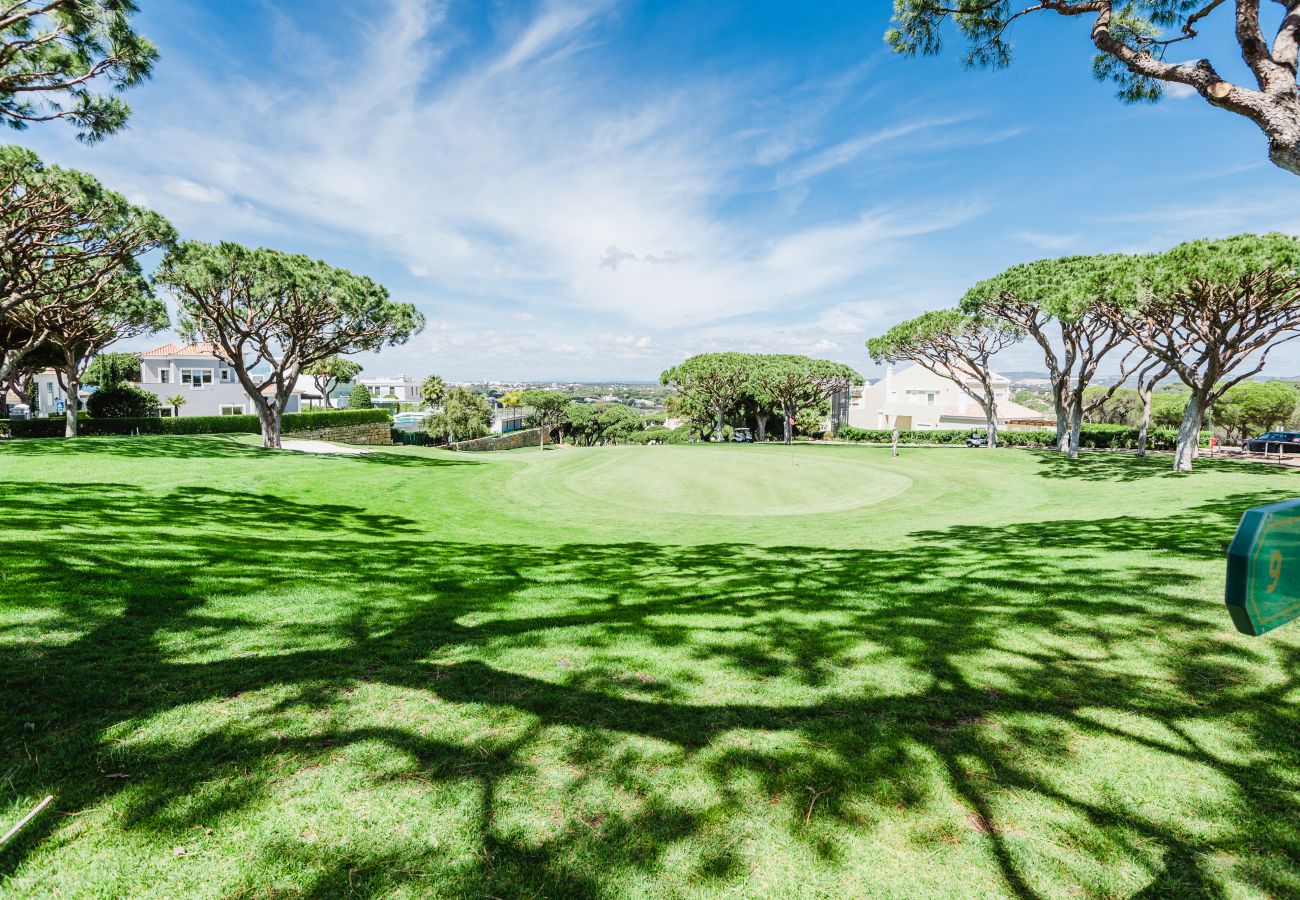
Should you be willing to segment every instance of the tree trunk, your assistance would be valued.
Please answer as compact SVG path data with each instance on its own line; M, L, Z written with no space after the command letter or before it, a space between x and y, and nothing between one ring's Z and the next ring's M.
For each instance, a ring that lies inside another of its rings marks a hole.
M755 418L757 426L758 440L761 442L765 441L766 433L766 427L769 416L765 415L756 414Z
M1083 409L1082 396L1076 396L1072 401L1070 411L1070 424L1067 449L1069 459L1077 459L1079 454Z
M1067 452L1069 448L1069 423L1071 410L1067 407L1066 396L1066 387L1061 381L1057 381L1052 384L1053 402L1056 415L1056 449L1061 452Z
M986 381L983 385L984 399L979 404L986 416L988 441L987 442L987 449L996 449L998 445L998 434L996 404L996 397L991 384Z
M720 405L717 410L715 432L714 438L715 442L722 442L723 438L723 407Z
M1198 447L1202 416L1205 405L1203 391L1193 391L1178 431L1174 465L1174 471L1183 472L1191 472Z
M65 409L65 437L72 438L77 436L78 432L77 405L77 398L79 390L79 376L76 365L65 371L67 398Z
M1139 430L1137 456L1145 456L1147 451L1148 436L1152 407L1154 384L1146 389L1139 388L1143 402L1143 406Z
M281 449L281 416L279 404L275 402L261 401L254 399L261 428L264 449Z
M1271 138L1269 157L1279 167L1295 175L1300 175L1300 127L1296 127L1290 140L1275 138Z
M784 429L784 444L789 445L792 443L792 426L791 421L793 417L790 408L785 405L782 406Z

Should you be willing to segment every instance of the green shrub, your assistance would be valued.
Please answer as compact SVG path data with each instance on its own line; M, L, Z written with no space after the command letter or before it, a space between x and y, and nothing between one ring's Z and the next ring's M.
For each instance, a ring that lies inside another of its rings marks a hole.
M391 429L391 436L393 443L404 445L423 446L435 446L439 443L425 431L407 431L395 429Z
M30 437L35 438L42 438L63 437L66 423L61 419L36 418L24 420L12 420L10 424L12 436L16 438Z
M1080 447L1091 449L1137 449L1139 429L1125 425L1084 424L1080 434ZM918 444L963 444L972 431L979 428L899 431L899 442ZM1056 434L1054 428L1026 431L999 431L998 438L1001 445L1011 447L1050 448L1056 445ZM845 441L884 444L891 443L891 431L883 429L862 429L851 426L841 426L838 436ZM1151 428L1148 433L1148 450L1171 450L1176 442L1176 429ZM1201 446L1208 445L1208 436L1202 435Z
M628 439L630 443L642 444L655 443L670 443L674 434L673 430L662 426L658 427L652 427L633 434Z
M376 423L391 423L391 417L387 411L382 409L369 409L363 410L344 409L340 410L327 410L298 413L286 413L282 418L282 429L287 432L311 430L323 428Z
M358 383L353 386L349 393L348 408L354 410L365 409L369 409L373 406L372 397L369 390L363 385Z
M156 416L160 401L154 394L130 384L118 384L113 387L97 391L90 396L86 403L87 410L92 417L100 419L141 418Z
M172 418L150 417L80 420L79 433L84 436L168 434L173 435L232 433L260 434L260 424L257 415L228 415L224 416L193 416ZM352 425L389 422L390 418L384 410L339 410L284 414L282 418L282 433L289 433ZM63 420L15 420L13 437L62 437L64 432Z
M956 444L963 444L971 432L971 428L956 430L900 430L899 435L899 443ZM889 444L892 439L890 429L863 429L843 424L838 431L839 438L846 441L855 442Z

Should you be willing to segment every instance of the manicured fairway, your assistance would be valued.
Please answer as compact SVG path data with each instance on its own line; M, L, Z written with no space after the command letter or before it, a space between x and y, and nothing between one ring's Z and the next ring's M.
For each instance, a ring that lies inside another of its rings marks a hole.
M1223 550L1243 508L1294 495L1297 476L1277 469L1205 462L1190 477L1168 474L1169 460L1095 454L1075 462L1029 451L908 450L898 459L872 447L622 447L459 455L407 447L359 458L268 454L237 437L0 443L0 833L47 793L55 804L0 855L0 894L7 897L506 896L1298 896L1300 880L1300 626L1254 640L1235 634L1222 604Z

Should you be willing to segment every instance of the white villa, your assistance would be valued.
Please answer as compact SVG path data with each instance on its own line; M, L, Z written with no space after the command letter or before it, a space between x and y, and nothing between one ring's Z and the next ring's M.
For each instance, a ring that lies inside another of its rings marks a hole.
M141 353L141 375L139 387L159 397L159 407L164 416L172 415L173 410L166 398L179 394L187 399L178 409L181 416L201 416L251 414L255 412L251 398L240 384L234 369L218 356L213 345L204 343L169 344ZM302 396L295 391L286 403L285 412L299 412ZM254 374L254 380L267 377Z
M67 404L67 393L60 384L57 374L54 369L46 369L36 374L33 379L33 390L36 395L38 408L42 414L57 412L59 404ZM79 394L79 399L84 401L90 392L83 389Z
M422 402L419 381L400 374L395 377L383 378L359 378L355 381L369 389L374 405L395 407L399 404L417 404Z
M964 379L965 389L955 381L943 378L916 364L897 373L890 365L883 379L853 390L846 423L857 428L915 430L974 428L986 425L985 416L972 394L978 396L982 389L974 375ZM1000 428L1055 426L1055 420L1048 421L1042 414L1010 400L1010 380L994 372L992 378Z

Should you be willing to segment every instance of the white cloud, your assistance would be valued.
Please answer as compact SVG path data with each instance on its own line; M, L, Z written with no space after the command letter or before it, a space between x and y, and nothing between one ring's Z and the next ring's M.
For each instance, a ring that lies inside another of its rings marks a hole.
M1023 230L1014 234L1015 238L1041 250L1060 252L1079 246L1081 238L1078 234L1061 234L1030 230Z
M199 66L172 75L173 107L95 151L101 169L116 161L120 184L144 190L157 182L172 199L159 205L187 234L204 239L231 238L320 255L393 282L394 295L420 304L433 324L409 346L385 351L385 367L482 377L494 366L599 374L605 360L636 357L649 370L709 341L813 353L827 337L843 354L862 357L858 341L843 339L875 327L862 310L882 271L921 258L920 238L978 217L987 207L980 198L946 192L940 204L918 200L904 209L883 205L854 214L803 209L811 183L837 167L908 155L910 147L991 139L977 129L959 129L974 116L935 116L830 143L818 138L844 95L866 95L863 66L794 88L791 102L754 106L768 75L745 73L648 83L631 93L601 76L600 30L618 17L612 3L547 2L530 20L500 19L485 52L467 53L441 2L390 0L387 12L357 34L356 51L333 56L284 16L276 16L276 36L286 58L311 58L317 68L303 82L215 79ZM758 214L737 213L727 205L773 179L787 183ZM808 305L804 325L769 328L761 319ZM547 311L545 324L523 332L535 315L511 312L522 300ZM912 295L893 294L890 303L911 304Z
M584 4L551 2L543 10L525 29L509 49L490 69L493 75L517 68L546 54L562 52L566 49L567 42L580 32L608 7L610 3Z
M167 192L182 199L197 203L226 203L229 198L223 191L202 185L186 178L170 176L163 180L163 186Z

